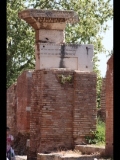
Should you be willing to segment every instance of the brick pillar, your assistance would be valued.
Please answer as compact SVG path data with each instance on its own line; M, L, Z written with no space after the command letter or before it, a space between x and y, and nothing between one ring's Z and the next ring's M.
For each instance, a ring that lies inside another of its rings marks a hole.
M16 91L17 97L17 114L16 112L17 120L17 129L16 127L17 132L26 133L24 132L29 132L30 126L30 111L31 95L32 79L32 72L28 71L25 71L18 77L17 82L17 87Z
M10 86L7 90L7 126L10 127L11 131L11 133L14 137L15 139L13 148L15 145L15 152L16 154L20 154L22 153L26 154L26 144L27 138L29 138L30 120L31 95L32 79L32 72L30 71L24 71L17 79L17 83Z
M106 155L112 156L113 154L113 54L109 60L108 59L107 65L106 80L106 142L105 149Z
M40 109L41 107L39 102L41 102L42 105L42 101L41 94L43 89L42 88L42 77L39 73L39 69L38 71L34 71L32 75L33 82L31 98L31 103L30 120L30 144L29 151L27 155L27 160L36 160L37 158L37 148L39 147L40 141L40 134L41 120L40 122L41 116L41 109Z
M85 136L90 134L90 130L96 131L96 120L97 116L96 105L96 75L93 73L88 73L77 71L74 76L74 102L73 119L73 134L74 144L81 144L81 142L85 140Z
M73 118L72 114L73 108L73 83L69 83L61 84L61 80L59 78L60 75L69 76L69 75L73 76L73 71L67 71L59 69L58 70L54 70L50 69L52 70L42 70L34 71L33 76L33 84L34 82L32 93L31 105L30 126L30 148L28 158L30 160L35 159L37 155L37 153L48 151L56 150L60 147L68 148L72 148L73 146L72 129L72 122Z

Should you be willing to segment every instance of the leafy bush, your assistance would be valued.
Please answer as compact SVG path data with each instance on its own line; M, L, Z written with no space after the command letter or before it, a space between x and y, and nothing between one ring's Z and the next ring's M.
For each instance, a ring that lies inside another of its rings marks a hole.
M90 135L85 137L86 140L88 144L104 144L105 142L105 123L99 119L97 121L97 126L96 131L90 131Z
M71 83L72 83L72 76L70 75L66 76L62 75L57 76L60 78L60 83L63 84L68 83L66 82Z

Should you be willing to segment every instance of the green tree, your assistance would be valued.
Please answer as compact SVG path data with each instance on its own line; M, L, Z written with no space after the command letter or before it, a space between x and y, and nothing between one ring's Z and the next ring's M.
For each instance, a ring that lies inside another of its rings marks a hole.
M19 1L8 0L7 3L7 87L8 87L13 83L14 83L18 75L24 70L28 68L34 68L34 54L33 41L34 33L29 26L22 21L18 18L18 11L21 10L25 9L25 4L24 6L25 0ZM31 43L32 41L32 45Z
M23 70L30 69L34 69L35 65L34 46L34 31L27 23L23 21L18 18L18 12L27 8L49 9L66 10L74 10L79 15L80 21L79 23L74 25L68 24L66 28L66 43L92 44L94 45L94 59L93 57L94 65L94 70L97 74L98 79L97 84L97 96L100 92L101 80L100 70L99 72L97 64L98 59L97 54L102 52L105 53L106 51L101 41L102 40L101 33L101 32L105 32L108 28L109 27L105 24L108 20L113 18L113 10L111 5L110 4L110 0L75 0L77 1L69 0L26 0L22 0L18 1L12 0L7 0L7 88L13 83L15 82L17 77Z

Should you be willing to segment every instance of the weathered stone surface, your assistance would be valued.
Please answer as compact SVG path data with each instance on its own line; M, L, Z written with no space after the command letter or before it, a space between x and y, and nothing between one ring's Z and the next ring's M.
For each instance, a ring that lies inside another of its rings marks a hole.
M109 60L108 60L107 65L106 80L106 84L105 82L106 86L106 154L110 156L114 155L113 154L113 54Z
M100 156L90 155L80 155L75 153L71 154L67 154L63 153L65 154L61 153L57 153L45 154L38 153L37 156L37 160L94 160L94 159L99 157Z
M83 71L92 72L93 70L93 64L92 60L93 56L93 45L83 45L65 44L65 26L67 22L72 22L70 23L78 22L78 16L75 12L71 11L65 11L49 10L45 10L30 9L19 12L18 17L24 20L32 26L35 30L35 43L36 41L35 48L35 52L36 62L35 69L37 70L41 69L56 68L66 68Z
M85 154L89 154L98 152L99 154L103 156L104 154L105 156L105 147L104 146L102 147L95 146L89 145L75 145L75 150L79 151Z
M24 20L31 25L34 29L60 29L59 27L62 27L62 26L58 25L58 28L57 27L55 24L54 26L54 28L52 24L56 23L60 23L58 24L62 23L62 24L69 23L75 23L79 21L78 15L73 11L68 11L48 10L32 9L28 9L23 11L22 11L18 13L19 18L20 18ZM64 25L63 25L62 31L63 29L64 31Z
M15 156L16 160L27 160L27 156Z
M64 45L45 43L37 43L35 47L36 59L36 69L40 69L57 68L67 68L75 70L90 72L94 71L93 70L93 64L92 60L93 54L93 45L79 45L69 44Z
M39 30L36 30L36 35L35 36L36 40L36 44L37 42L40 43L38 42L44 43L48 43L61 44L65 42L65 35L63 30L50 30L43 29ZM60 24L59 24L60 26L62 25Z

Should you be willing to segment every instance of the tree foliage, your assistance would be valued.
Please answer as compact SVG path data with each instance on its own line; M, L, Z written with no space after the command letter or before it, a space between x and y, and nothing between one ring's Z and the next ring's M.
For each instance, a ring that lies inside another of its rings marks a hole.
M27 23L22 20L21 21L18 17L18 12L27 8L49 9L64 10L74 10L79 15L80 21L79 23L74 25L68 24L66 28L66 43L92 44L94 45L94 55L93 59L94 63L94 69L97 74L98 78L97 92L100 92L100 77L101 77L100 73L98 69L97 62L98 61L97 54L106 51L103 45L102 46L102 41L101 32L105 32L108 28L108 27L105 23L110 19L112 19L113 15L113 10L111 5L110 4L110 0L75 0L77 1L71 0L22 0L18 1L14 0L7 0L7 87L8 87L13 83L15 82L17 77L23 70L30 69L34 69L35 65L34 46L34 30Z

